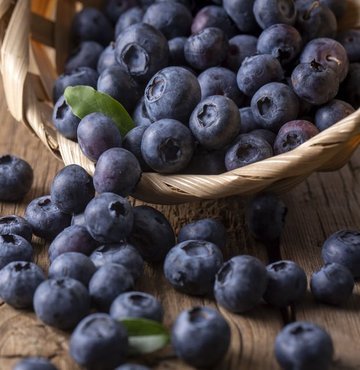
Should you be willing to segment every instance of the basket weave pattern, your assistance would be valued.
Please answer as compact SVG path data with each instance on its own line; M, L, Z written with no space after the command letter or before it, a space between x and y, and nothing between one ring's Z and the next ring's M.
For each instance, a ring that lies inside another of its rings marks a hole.
M81 165L91 174L94 170L94 164L82 154L78 145L56 133L51 121L52 104L51 99L53 82L61 71L69 49L69 31L72 17L76 10L78 2L69 0L16 0L0 0L0 19L1 60L0 65L8 108L16 120L21 121L45 144L47 148L67 165L75 163ZM133 197L152 203L173 204L205 199L218 199L235 195L244 196L267 190L278 192L287 191L302 181L315 171L326 171L338 169L345 164L360 143L360 108L356 112L311 139L293 151L219 175L162 175L154 173L144 173ZM360 3L356 0L348 0L348 11L341 24L341 28L360 27ZM100 1L81 1L86 5L99 5Z

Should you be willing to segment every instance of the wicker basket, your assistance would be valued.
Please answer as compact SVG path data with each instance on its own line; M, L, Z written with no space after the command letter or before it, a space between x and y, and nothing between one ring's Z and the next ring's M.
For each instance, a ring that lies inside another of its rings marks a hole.
M57 134L51 122L52 105L51 101L53 81L62 69L69 47L68 34L72 17L79 5L79 1L63 0L0 0L0 11L1 69L8 108L16 120L21 121L60 159L66 164L78 163L92 174L95 165L82 154L77 144ZM302 181L315 171L326 171L338 169L346 163L360 142L360 110L319 134L293 151L219 175L161 175L154 173L144 173L133 197L152 203L173 204L206 199L218 199L234 195L245 196L265 190L280 192L287 191ZM356 0L349 0L348 11L341 25L341 28L360 27L360 2ZM99 5L100 1L87 1L82 2L92 6Z

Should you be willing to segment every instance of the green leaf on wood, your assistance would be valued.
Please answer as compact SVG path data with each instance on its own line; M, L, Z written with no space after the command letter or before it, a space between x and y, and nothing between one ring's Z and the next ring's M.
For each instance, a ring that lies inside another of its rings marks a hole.
M125 136L128 131L135 127L135 126L131 117L121 103L116 100L107 94L100 92L89 86L81 86L66 87L64 94L66 102L70 107L74 115L75 115L81 119L90 113L99 112L111 118L116 124L122 136Z
M119 321L126 327L129 337L129 342L130 350L131 354L147 354L158 350L164 347L168 344L170 339L168 329L158 322L146 319L138 318L126 318Z

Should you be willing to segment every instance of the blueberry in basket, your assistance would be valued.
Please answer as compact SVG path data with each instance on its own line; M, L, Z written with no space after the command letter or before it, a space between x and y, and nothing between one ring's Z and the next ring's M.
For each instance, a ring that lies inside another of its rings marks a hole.
M48 359L39 357L27 357L17 362L13 370L57 370L57 369Z

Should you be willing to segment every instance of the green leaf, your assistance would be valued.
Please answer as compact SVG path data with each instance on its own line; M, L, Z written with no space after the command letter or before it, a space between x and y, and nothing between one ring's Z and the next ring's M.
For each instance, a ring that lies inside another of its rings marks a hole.
M89 86L70 86L66 88L64 94L66 102L71 108L73 114L81 119L90 113L99 112L111 118L116 124L122 136L125 136L128 131L135 127L135 126L131 117L122 105L116 100L110 96L104 93L96 91L95 89Z
M131 354L147 354L158 350L164 347L168 344L170 339L168 330L159 322L146 319L138 318L126 318L119 321L126 327L128 332L130 349Z

